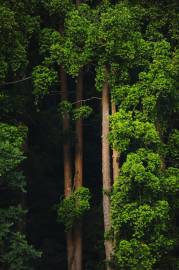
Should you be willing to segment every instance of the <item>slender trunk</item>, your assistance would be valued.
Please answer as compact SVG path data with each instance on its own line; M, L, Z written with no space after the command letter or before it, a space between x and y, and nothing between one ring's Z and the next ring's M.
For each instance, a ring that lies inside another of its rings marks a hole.
M75 189L77 189L82 186L83 182L83 128L82 119L78 119L75 124L75 130L76 134L75 143L75 179L74 181ZM76 91L76 107L77 109L80 108L81 104L80 100L82 100L83 96L83 75L82 70L79 75L77 80Z
M76 121L75 126L75 136L76 134L75 141L75 177L74 182L75 190L76 190L83 185L83 126L82 119L80 119ZM79 222L75 224L74 228L75 244L75 258L76 270L82 270L82 224L80 220ZM77 79L76 90L76 106L77 110L81 105L81 102L79 102L83 97L83 73L81 70L80 72ZM76 4L77 8L78 8L81 2L81 0L76 0Z
M69 136L70 122L69 116L67 112L63 117L63 121L62 123L63 127L63 131L64 139L63 146L64 174L64 191L65 197L67 197L71 194L72 184L72 165L71 148ZM72 270L74 268L70 267L72 266L73 254L73 238L72 231L70 231L66 233L67 254L67 256L68 270ZM68 99L68 94L67 77L63 67L60 67L60 71L61 91L61 101L69 100Z
M75 190L76 190L83 185L83 126L82 119L78 119L75 124L75 136L76 134L75 141L75 175L74 182ZM75 244L75 256L76 270L82 270L82 224L80 221L74 226ZM76 106L77 110L81 105L81 102L79 102L83 97L83 72L81 71L78 76L77 80L76 89Z
M112 153L113 167L113 179L114 183L117 178L119 174L119 153L115 150L113 149ZM116 113L116 106L114 102L112 102L111 106L112 114Z
M79 6L82 1L83 0L76 0L76 6L79 7Z
M110 150L108 138L109 128L109 88L107 80L107 67L106 70L106 78L105 82L103 86L102 97L102 166L103 188L103 203L104 225L104 233L106 234L110 231L111 227L110 212L110 202L109 193L111 190L111 186L110 165ZM109 261L113 250L112 241L109 239L105 239L104 243L105 247L105 251L107 264L107 270L111 270L111 268L108 264Z

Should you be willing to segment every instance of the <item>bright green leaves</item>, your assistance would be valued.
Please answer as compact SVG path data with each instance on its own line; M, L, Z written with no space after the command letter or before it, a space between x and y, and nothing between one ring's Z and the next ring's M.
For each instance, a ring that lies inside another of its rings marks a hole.
M57 73L53 70L47 67L43 66L37 66L34 70L32 76L33 76L34 86L34 94L37 98L38 99L39 97L43 97L48 94L50 89L58 80Z
M68 197L62 200L59 206L58 211L58 217L59 221L64 223L66 230L70 230L76 221L77 222L90 208L90 200L91 196L88 188L82 187L79 188L79 189L75 191Z
M96 88L98 91L102 91L103 86L106 79L105 76L105 66L101 64L100 64L96 67L96 71L95 84Z
M89 117L92 112L92 108L89 106L85 105L83 106L82 106L78 108L74 109L73 114L73 119L76 120L81 119L85 119Z
M125 269L125 270L129 269L134 270L152 270L153 266L156 261L156 260L152 255L150 252L150 248L144 243L136 240L137 239L133 239L129 241L125 240L120 241L117 246L116 251L116 260L118 265L120 265L121 269Z
M76 76L81 68L87 64L92 58L93 54L91 45L91 41L93 32L93 25L91 19L92 13L89 6L85 4L81 4L78 9L72 9L68 14L65 20L65 41L63 51L65 61L64 66L65 64L66 69L72 76Z
M135 194L135 198L137 198L140 194L140 192L147 191L148 189L148 193L151 194L151 192L157 193L158 192L163 192L161 179L160 178L161 160L158 154L156 154L151 151L150 151L143 149L139 149L136 153L132 153L128 154L126 162L123 165L121 169L122 174L120 178L120 184L121 190L125 191L126 193L132 189ZM146 194L146 200L148 200L148 196ZM140 186L138 190L136 189ZM141 199L142 201L142 196Z
M58 109L59 114L63 117L67 114L71 117L72 120L85 119L89 117L92 112L92 108L90 106L86 105L82 105L78 108L73 108L73 105L75 105L71 103L66 100L59 104Z
M117 57L122 59L126 59L130 60L134 59L135 55L135 50L134 41L140 37L140 33L137 31L139 27L130 9L127 5L121 4L117 4L113 7L106 8L106 10L101 13L100 22L98 29L98 46L100 46L102 55L104 55L105 59L109 61ZM99 56L102 57L104 56Z
M62 57L60 53L62 48L63 42L62 35L61 37L60 33L52 29L48 28L44 28L41 32L40 37L40 53L44 58L44 62L47 63L49 62L49 64L53 63L53 61L57 61L55 62L60 63L62 62Z
M120 177L114 188L114 192L111 198L111 207L112 223L115 239L117 239L114 258L121 269L153 269L160 260L177 244L170 235L170 232L176 230L170 227L170 223L172 219L172 213L177 206L178 202L176 193L179 192L178 169L170 167L165 169L164 159L167 149L171 148L164 145L161 139L167 128L167 119L170 117L171 111L167 104L171 99L174 105L176 101L176 55L173 60L169 43L164 40L153 43L150 42L144 71L141 64L142 60L138 62L139 68L139 72L134 83L129 82L121 85L116 83L116 80L112 85L112 95L114 100L119 107L119 111L110 117L111 132L108 136L113 147L120 152L125 152L126 159L122 166ZM173 132L169 138L168 145L173 145L173 151L167 153L170 164L176 166L175 160L177 156L177 133ZM141 245L143 249L139 255L138 250ZM138 246L136 250L134 243Z
M91 21L91 14L90 7L85 4L81 4L78 9L70 8L66 9L66 15L64 24L64 28L63 38L57 31L50 29L44 29L41 34L40 43L40 51L44 58L44 63L49 65L55 63L63 65L68 73L73 76L77 76L80 70L85 64L91 60L92 56L92 51L91 47L93 27ZM57 3L61 5L59 1L51 1L51 4ZM59 28L59 32L63 32Z
M131 110L127 112L121 109L121 110L110 117L110 123L111 131L109 137L110 141L114 148L120 152L122 151L126 151L129 147L136 145L144 146L148 147L159 144L160 143L159 136L155 128L154 124L147 121L142 121L142 115L138 114L135 115Z
M63 117L64 115L68 113L68 114L72 112L72 104L66 100L64 101L63 101L59 104L58 109L59 114Z
M171 194L176 197L176 194L179 190L179 181L177 180L178 170L171 168L163 172L161 167L162 162L158 154L144 149L140 149L135 153L128 154L127 158L122 167L120 176L118 180L115 184L113 193L111 197L111 207L112 227L114 232L114 236L117 240L115 248L115 254L114 261L123 269L147 269L153 269L154 265L160 260L164 252L167 252L174 247L175 243L169 233L171 229L170 225L172 210L169 201ZM143 246L144 250L141 250L139 254L140 246ZM145 254L145 248L147 251Z

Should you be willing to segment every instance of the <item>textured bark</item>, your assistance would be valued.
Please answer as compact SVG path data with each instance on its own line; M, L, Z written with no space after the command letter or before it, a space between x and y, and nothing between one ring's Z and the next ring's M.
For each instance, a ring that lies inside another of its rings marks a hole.
M111 228L110 211L110 203L109 194L108 194L111 190L111 185L110 164L110 150L108 138L109 128L109 88L107 80L107 67L106 70L106 80L103 87L102 94L102 167L103 189L103 203L104 225L104 232L105 234L109 232ZM113 248L112 241L110 240L105 239L104 243L105 247L106 261L108 262L110 259L112 252ZM111 270L112 269L107 263L107 270Z
M82 186L83 182L83 128L82 119L78 119L75 124L75 131L76 135L75 142L75 179L74 181L75 189L77 189ZM79 75L78 74L76 89L76 107L77 109L80 108L81 104L80 100L82 100L83 96L83 75L82 70Z
M62 121L63 128L63 132L65 140L64 140L63 144L64 174L64 191L65 197L67 197L71 194L72 184L72 165L71 148L69 136L70 122L69 116L67 112L63 118L63 123ZM74 270L76 269L72 267L73 256L73 252L74 248L72 231L70 231L66 233L67 254L67 256L68 270ZM68 94L67 77L63 67L60 67L60 72L61 92L61 101L68 100Z
M118 176L120 171L119 170L119 158L120 154L115 150L113 149L112 153L113 167L113 181L115 181L116 180ZM114 102L112 102L111 107L112 114L116 113L116 106Z
M82 119L78 119L75 124L75 136L76 134L75 141L75 175L74 182L75 190L76 190L83 185L83 126ZM75 246L75 253L74 258L76 266L76 270L82 270L82 224L83 223L79 222L74 226ZM77 80L76 89L76 108L78 108L81 106L81 102L79 102L83 97L83 72L81 71L78 76Z

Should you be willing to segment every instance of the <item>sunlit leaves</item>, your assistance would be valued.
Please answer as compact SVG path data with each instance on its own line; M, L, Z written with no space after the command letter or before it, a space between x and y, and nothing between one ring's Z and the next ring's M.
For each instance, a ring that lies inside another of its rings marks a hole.
M69 230L74 224L76 222L90 209L90 200L91 196L88 188L82 187L81 187L75 191L69 196L61 201L58 208L58 221L64 223L66 230Z
M49 92L50 87L57 82L58 79L57 74L58 73L53 70L48 68L49 67L41 66L37 66L34 70L32 76L33 76L34 86L34 94L38 99L38 97L42 97L48 94Z

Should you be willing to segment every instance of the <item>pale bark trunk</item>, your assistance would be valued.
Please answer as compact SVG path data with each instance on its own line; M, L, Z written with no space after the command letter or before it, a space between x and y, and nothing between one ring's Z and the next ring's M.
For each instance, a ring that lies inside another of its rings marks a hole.
M62 121L64 138L63 146L63 150L64 168L64 193L65 197L67 197L71 194L72 184L72 166L71 147L69 137L70 121L68 113L66 113L63 117L63 123ZM75 270L75 268L72 268L73 254L73 252L74 248L72 230L66 233L67 254L67 258L68 270ZM68 99L68 94L67 77L63 67L60 67L60 71L61 91L61 101L69 100Z
M109 88L107 80L107 67L106 70L106 79L103 87L102 96L102 166L103 188L103 203L104 225L104 232L105 234L109 232L111 228L110 211L110 201L109 194L108 194L111 190L111 185L110 164L110 150L108 138L109 130ZM108 261L109 263L113 248L112 241L107 239L105 239L104 243L105 247L105 251L107 264L107 270L111 270L111 268L108 264Z
M112 152L113 168L113 181L115 182L117 178L119 175L119 155L120 155L114 148ZM114 102L112 100L111 108L112 114L116 113L116 106Z
M75 141L75 175L74 182L75 190L76 190L83 185L83 126L82 119L78 119L75 124L75 136L76 134ZM75 245L75 254L74 258L76 266L76 270L82 270L82 224L80 220L74 227ZM83 72L81 71L78 76L77 80L76 89L76 109L80 108L81 104L80 100L82 100L83 96Z

